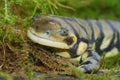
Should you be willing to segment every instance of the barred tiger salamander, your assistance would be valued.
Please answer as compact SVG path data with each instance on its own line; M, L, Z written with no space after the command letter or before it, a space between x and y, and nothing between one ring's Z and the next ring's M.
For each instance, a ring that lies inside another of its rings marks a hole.
M60 52L56 52L56 55L71 59L77 59L80 64L80 65L78 68L83 72L90 72L98 69L101 58L100 56L104 53L106 53L106 56L113 55L119 52L120 50L120 23L119 21L101 20L86 20L74 18L67 17L63 17L51 15L48 15L44 16L35 16L31 19L33 19L31 27L29 29L27 34L30 39L34 42L42 45L50 47L54 50L54 48L60 49L64 50Z

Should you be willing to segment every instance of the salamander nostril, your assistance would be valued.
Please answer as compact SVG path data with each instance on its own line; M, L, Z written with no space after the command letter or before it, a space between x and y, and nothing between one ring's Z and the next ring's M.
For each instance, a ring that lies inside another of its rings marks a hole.
M49 31L45 31L46 36L47 35L50 35L50 31L48 30Z
M35 26L35 29L38 30L39 30L39 26Z

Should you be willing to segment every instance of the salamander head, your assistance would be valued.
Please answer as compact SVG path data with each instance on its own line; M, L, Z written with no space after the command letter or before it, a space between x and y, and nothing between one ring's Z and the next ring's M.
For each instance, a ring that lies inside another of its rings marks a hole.
M30 39L36 43L47 46L52 47L64 49L68 49L73 46L76 41L76 37L72 31L66 26L63 26L63 23L61 21L55 20L59 17L52 16L48 15L50 16L37 16L33 17L33 20L31 26L28 30L28 33L27 34Z

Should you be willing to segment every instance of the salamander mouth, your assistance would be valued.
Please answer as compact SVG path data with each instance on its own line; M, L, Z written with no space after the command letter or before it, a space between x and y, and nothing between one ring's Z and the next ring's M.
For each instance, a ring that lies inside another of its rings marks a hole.
M62 42L59 42L48 39L41 37L37 35L30 30L28 30L27 34L30 39L34 42L39 44L51 47L59 48L64 49L69 49L69 47L66 43Z
M31 30L29 30L31 34L41 39L50 40L48 41L53 41L53 42L55 41L42 37L41 37L37 35Z

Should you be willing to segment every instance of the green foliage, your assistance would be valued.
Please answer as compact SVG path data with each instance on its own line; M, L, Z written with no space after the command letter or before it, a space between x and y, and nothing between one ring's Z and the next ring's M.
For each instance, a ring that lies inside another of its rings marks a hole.
M4 72L0 72L0 77L1 75L4 79L5 77L5 80L13 80L12 76Z
M60 9L60 15L71 16L83 18L91 18L89 19L93 18L91 19L96 18L111 19L119 19L120 17L120 4L119 6L120 0L74 0L76 1L72 0L65 0L62 2L65 6L66 5L70 6L75 9L75 11L67 10L65 10L61 9L63 10L62 13Z
M2 22L0 22L1 23L8 21L9 23L13 24L14 22L14 17L16 16L12 15L12 14L10 10L11 8L10 9L12 2L12 0L11 1L7 0L3 0L5 1L1 3L4 3L4 7L2 11L0 11L4 13L4 15L0 14L1 16L0 17L4 18L3 19Z
M120 66L119 68L120 64L120 55L118 53L117 55L107 58L103 58L101 62L101 68L103 69L107 69L120 70Z
M77 77L79 80L119 80L119 78L114 76L112 76L114 72L113 71L109 72L111 71L103 73L102 74L102 75L98 73L93 74L95 73L87 74L85 74L81 72L78 68L74 67L72 67L73 72L73 76Z
M0 10L1 14L0 12L0 17L4 18L4 20L9 22L14 23L14 22L17 16L17 18L27 18L32 16L36 14L52 14L66 16L73 16L83 18L100 18L113 19L120 18L120 8L119 3L120 1L118 0L74 0L76 1L72 0L30 0L32 1L26 0L4 0L0 2L1 5L0 6L1 7Z
M13 20L15 16L20 17L26 16L28 17L32 16L36 14L58 14L57 12L59 8L60 7L69 8L67 9L72 9L71 7L67 6L64 5L59 2L59 0L30 0L32 1L26 0L5 0L0 3L2 4L1 7L2 7L0 11L0 12L4 13L4 15L0 14L1 15L0 17L4 18L4 20L10 22L11 20L14 21L16 20ZM22 14L19 14L20 13Z
M38 75L39 76L35 77L35 72L31 70L29 70L27 76L28 76L28 80L42 80L46 77L45 76L44 74Z
M57 0L56 1L54 0L54 2L51 0L32 0L35 4L34 10L33 13L34 16L38 8L40 11L41 9L41 14L49 14L50 13L55 14L56 13L56 9L58 9L57 2Z

